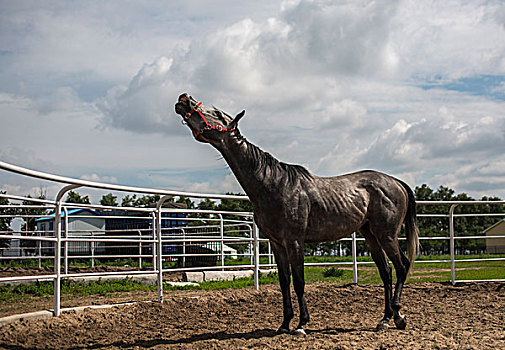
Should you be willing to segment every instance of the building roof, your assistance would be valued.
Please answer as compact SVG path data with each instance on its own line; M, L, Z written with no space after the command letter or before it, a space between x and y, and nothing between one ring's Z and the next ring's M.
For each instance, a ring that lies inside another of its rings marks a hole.
M484 230L483 233L487 233L490 230L499 225L503 223L505 223L505 219L503 219L501 220L489 227Z
M73 209L67 211L70 218L71 215L75 215L79 214L83 212L88 212L92 214L97 216L101 216L102 214L90 209ZM55 216L55 214L52 214L46 217L42 217L35 220L37 222L45 221L50 220L54 220ZM61 217L65 217L65 211L62 210L62 212Z

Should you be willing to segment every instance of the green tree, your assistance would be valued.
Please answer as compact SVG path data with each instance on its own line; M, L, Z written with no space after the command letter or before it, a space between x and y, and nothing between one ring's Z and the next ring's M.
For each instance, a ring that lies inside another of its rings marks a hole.
M253 211L253 207L251 202L247 200L240 200L222 199L219 205L218 204L218 209L222 211L240 211L251 212ZM246 195L239 193L227 193L227 195L231 195L244 196Z
M213 210L217 210L217 203L212 200L208 198L205 198L196 205L192 203L194 209L196 207L197 209L202 210L207 210L211 211ZM202 213L191 213L193 214L188 214L188 217L193 218L207 219L216 217L212 214ZM200 226L205 225L205 221L190 221L188 226Z
M143 195L142 197L138 197L134 194L132 195L127 195L122 198L121 207L151 207L155 205L160 199L160 195ZM174 198L171 198L167 200L166 199L165 203L169 203L174 202ZM179 201L186 201L186 199L183 200L179 199Z
M99 203L104 206L118 206L117 197L118 196L114 196L112 193L108 193L110 194L103 195Z
M420 232L420 236L435 237L447 237L449 234L449 220L447 216L449 209L449 205L418 205L417 214L425 214L427 213L439 215L438 217L418 217ZM484 229L490 226L500 220L500 218L488 216L465 216L454 218L454 228L456 236L463 236L480 235ZM445 186L441 186L435 191L424 184L415 188L416 199L430 201L474 201L474 199L465 193L455 194L455 191ZM504 213L504 205L475 205L460 205L456 207L455 214L475 214ZM485 250L485 239L461 239L455 241L455 248L458 254L468 252L479 253ZM421 240L422 253L427 254L449 253L449 240ZM495 200L501 200L496 197L483 197L482 201Z
M217 206L216 202L208 198L206 198L202 200L202 201L198 203L197 208L201 210L216 210L217 208Z
M185 205L187 209L194 209L195 207L195 203L189 198L182 196L181 196L174 202L177 203L183 204Z
M69 203L89 204L90 204L90 201L88 196L85 196L83 197L78 193L74 191L69 191L67 195L66 202Z
M134 194L132 195L126 195L126 196L122 198L121 206L124 207L131 207L135 206L135 202L137 199L136 195Z
M7 234L10 229L10 225L12 218L0 218L0 234L5 235ZM11 215L13 211L9 208L0 208L0 215ZM0 239L0 248L5 248L9 247L10 243L9 240L5 239ZM6 198L0 197L0 205L4 206L9 205L9 200ZM4 191L0 191L0 194L6 194L6 192Z
M48 209L41 206L41 203L27 199L22 202L23 205L30 206L39 206L35 208L19 208L18 213L24 218L24 222L21 228L21 235L26 236L38 236L38 233L36 233L36 219L48 214ZM33 240L20 240L20 246L25 249L25 253L30 254L35 254L34 250L37 245L37 241ZM46 189L41 188L37 197L37 199L46 199ZM26 198L32 198L31 195L27 195Z
M217 208L218 210L223 211L253 212L253 208L252 203L248 200L240 200L222 199ZM240 229L244 229L244 225L240 226L229 227L225 228L226 235L231 236L242 236L245 234L237 231ZM248 248L247 243L242 245L234 245L234 248L238 250L241 253L245 252ZM236 220L243 220L247 219L243 216L233 215L224 215L224 217L229 219ZM260 253L267 253L267 242L260 242ZM227 193L227 195L232 195L245 196L244 194L238 193ZM264 238L264 237L260 231L260 237Z
M145 195L139 198L134 201L134 206L139 207L148 207L157 203L160 199L160 195Z

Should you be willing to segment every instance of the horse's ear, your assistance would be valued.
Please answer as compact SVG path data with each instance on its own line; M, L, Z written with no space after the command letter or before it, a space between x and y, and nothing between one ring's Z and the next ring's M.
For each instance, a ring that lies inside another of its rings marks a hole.
M240 120L245 114L245 110L244 110L238 114L237 115L230 124L229 127L231 129L233 129L237 127L238 123Z

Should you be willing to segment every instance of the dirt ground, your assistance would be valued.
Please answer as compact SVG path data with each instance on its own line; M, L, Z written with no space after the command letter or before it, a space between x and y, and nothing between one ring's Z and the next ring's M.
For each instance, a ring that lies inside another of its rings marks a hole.
M410 283L405 287L403 305L409 323L406 330L401 331L394 328L384 331L374 330L383 309L383 287L372 285L350 285L337 287L327 283L307 285L307 300L311 317L307 336L276 335L275 331L281 322L282 304L278 285L266 285L258 292L250 288L237 290L168 292L164 303L140 303L99 310L72 311L64 312L61 317L42 320L26 320L0 327L0 349L123 349L247 349L251 348L282 349L288 348L313 349L505 349L505 283L477 283L452 285L436 283Z

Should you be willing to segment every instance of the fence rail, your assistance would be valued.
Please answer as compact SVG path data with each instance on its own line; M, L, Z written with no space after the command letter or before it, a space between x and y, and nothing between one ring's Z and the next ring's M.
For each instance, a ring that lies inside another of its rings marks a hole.
M15 248L19 255L5 256L9 248L0 248L0 260L37 259L40 267L42 260L51 259L54 263L54 273L45 275L8 277L1 277L0 282L47 279L54 281L54 315L59 316L61 309L61 279L82 276L130 275L150 273L157 275L158 300L163 301L163 274L176 271L185 271L243 269L254 269L254 288L259 289L259 269L276 266L268 240L261 238L258 228L252 220L252 213L245 212L192 210L186 209L164 208L164 202L175 196L218 199L249 200L244 196L196 193L115 185L75 179L40 172L23 168L0 161L0 169L13 173L59 183L62 187L53 201L2 194L0 196L12 201L38 203L38 205L1 205L0 209L41 209L55 211L50 217L48 213L23 215L18 213L1 214L0 218L39 219L48 219L54 224L50 230L0 231L0 240L36 242L36 246ZM505 213L457 214L455 210L457 206L474 205L504 205L505 201L418 201L418 206L447 205L447 213L418 214L418 217L434 217L449 220L449 236L420 237L421 242L425 240L445 240L449 242L450 259L420 260L419 263L445 262L451 264L451 284L462 281L456 279L456 264L461 262L478 261L503 261L505 258L469 259L455 259L455 241L463 239L501 239L505 236L486 236L482 235L456 236L454 220L461 217L482 216L505 217ZM128 193L138 193L161 196L155 208L121 207L68 203L62 202L66 192L81 187ZM146 271L133 270L117 272L83 273L68 273L69 259L91 259L92 265L97 258L138 258L140 268L146 260L151 262L153 269ZM70 229L69 209L93 209L105 213L109 210L129 212L128 216L103 214L99 216L73 215L71 219L126 219L146 223L144 228L104 229ZM333 262L307 263L308 266L327 266L352 265L354 283L358 283L358 266L373 263L358 261L357 243L364 240L354 233L350 238L345 238L340 241L350 242L352 262ZM236 256L249 257L249 264L226 265L225 244L242 245L242 252L236 252ZM221 264L202 267L188 266L188 262L195 257L204 258L216 258ZM192 253L190 247L204 247L204 244L216 243L218 249ZM131 254L104 254L104 248L117 249L131 249ZM174 268L166 268L166 259L181 259L181 266ZM185 225L164 228L165 222L183 220ZM214 216L207 218L192 218L187 216L196 214ZM69 254L78 247L86 249L84 253ZM266 245L265 252L260 253L260 242ZM260 257L267 258L267 263L260 263ZM24 236L31 231L38 236ZM163 215L186 215L182 218ZM195 220L205 224L194 225ZM25 255L28 251L34 255Z

